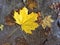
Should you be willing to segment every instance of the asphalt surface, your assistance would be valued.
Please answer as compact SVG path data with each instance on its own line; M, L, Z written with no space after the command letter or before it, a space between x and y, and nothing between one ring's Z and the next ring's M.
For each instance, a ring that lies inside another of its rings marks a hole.
M4 26L4 30L2 31L0 31L0 45L1 45L5 42L8 42L13 44L11 45L15 45L15 38L18 37L24 37L28 43L29 45L60 45L60 36L59 38L60 34L57 32L60 32L60 28L58 28L58 26L56 24L57 21L56 20L57 20L55 14L56 16L56 13L50 10L52 9L48 8L48 4L49 5L54 2L60 2L60 0L42 0L42 2L38 2L41 0L37 0L38 4L38 9L42 11L45 15L50 15L51 14L53 19L55 19L55 22L52 24L52 29L51 34L47 37L44 35L44 29L43 31L42 27L38 27L35 31L34 30L32 35L30 35L26 34L21 31L20 28L18 29L17 30L10 38L7 38L8 35L12 33L11 32L17 28L18 27L20 27L16 25L12 26L9 26L5 25L5 18L4 17L6 16L14 9L23 7L24 5L22 2L22 0L0 0L0 24L3 24ZM43 44L43 43L46 39L47 38L47 41Z

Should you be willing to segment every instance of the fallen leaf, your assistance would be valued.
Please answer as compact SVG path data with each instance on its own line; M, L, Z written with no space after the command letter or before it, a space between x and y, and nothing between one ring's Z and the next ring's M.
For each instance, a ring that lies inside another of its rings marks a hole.
M0 24L0 30L3 31L4 25Z
M14 12L14 16L13 17L16 21L17 24L21 25L22 30L26 32L27 33L32 34L31 30L35 30L35 27L36 29L39 25L35 22L37 20L38 14L33 12L30 14L28 14L28 10L25 6L23 9L19 11L19 13L15 11Z
M14 20L12 14L11 14L5 17L5 24L9 26L11 26L15 25L15 21Z
M1 45L12 45L8 42L4 43Z
M21 37L16 37L15 40L16 45L28 45L28 44L25 38Z
M38 16L37 20L38 18L37 22L40 24L42 22L41 13L42 12L38 12Z
M46 27L48 28L45 28L45 35L48 36L51 32L51 28L50 27Z
M57 2L54 3L49 6L51 9L57 10L55 9L60 10L60 3L59 2L55 3Z
M51 16L46 16L42 21L42 23L43 21L42 26L44 30L47 26L50 27L51 27L51 22L53 22L55 21L51 19Z
M33 9L37 7L37 3L36 0L27 0L27 4L26 4L29 9Z

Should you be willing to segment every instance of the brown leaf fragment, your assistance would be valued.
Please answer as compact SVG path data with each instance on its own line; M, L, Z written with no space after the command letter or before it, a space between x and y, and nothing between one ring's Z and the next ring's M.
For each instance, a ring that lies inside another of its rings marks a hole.
M15 23L11 16L9 15L5 17L5 24L9 26L15 25Z
M15 19L14 21L13 16L14 10L12 10L10 14L8 14L5 18L5 24L9 26L11 26L15 25Z
M28 8L33 10L33 9L37 7L37 3L36 0L27 0L27 4L26 4Z
M45 35L48 36L50 34L51 30L51 29L52 28L49 27L45 28Z
M55 9L56 11L56 9L59 10L60 10L60 3L58 2L56 3L54 3L48 7L52 8L50 9Z
M7 42L5 42L1 45L11 45L11 43Z
M27 40L26 42L25 38L21 37L18 37L15 39L16 45L28 45Z
M37 20L38 18L37 22L40 24L42 22L41 13L42 12L38 12L38 16Z

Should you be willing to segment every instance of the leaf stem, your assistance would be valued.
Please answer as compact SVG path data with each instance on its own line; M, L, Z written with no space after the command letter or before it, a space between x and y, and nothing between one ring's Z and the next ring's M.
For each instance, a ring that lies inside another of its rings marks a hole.
M20 27L19 25L19 27L13 30L7 37L8 40L19 28L20 28L21 32L22 36L24 37L27 42L28 42L28 39L27 39L25 34L22 32L22 27L21 29Z
M6 37L9 38L17 31L17 29L21 28L19 27L15 29Z

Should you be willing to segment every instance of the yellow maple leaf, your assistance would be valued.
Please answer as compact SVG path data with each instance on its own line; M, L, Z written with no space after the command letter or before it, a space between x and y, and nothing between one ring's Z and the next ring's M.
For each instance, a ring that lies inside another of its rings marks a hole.
M50 27L51 27L51 22L53 22L55 21L51 19L51 14L50 16L46 16L42 21L42 23L43 21L42 26L44 30L47 26Z
M19 10L19 13L15 11L14 12L14 16L13 17L16 21L17 24L21 25L22 30L26 32L27 33L32 34L31 30L36 30L34 29L38 27L38 24L34 21L36 21L38 16L37 13L32 12L31 14L28 14L28 10L25 6L22 10Z

